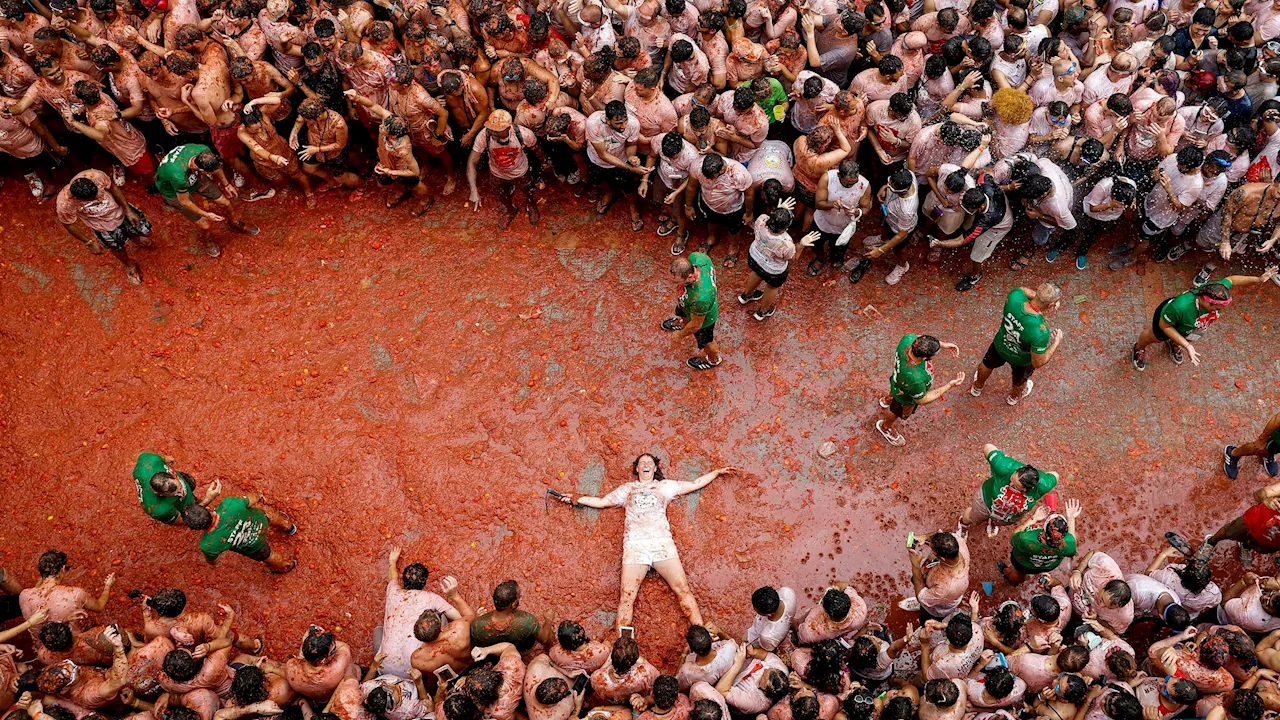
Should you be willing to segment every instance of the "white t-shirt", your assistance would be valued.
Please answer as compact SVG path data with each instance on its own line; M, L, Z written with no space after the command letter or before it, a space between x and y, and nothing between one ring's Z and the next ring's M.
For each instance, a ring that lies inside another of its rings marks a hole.
M748 250L749 256L766 272L773 275L779 275L787 270L790 259L794 257L796 248L792 237L788 232L772 233L767 226L768 215L760 215L753 224L754 239Z
M1115 181L1115 177L1106 177L1097 183L1083 201L1083 211L1085 215L1096 220L1110 222L1117 220L1122 216L1125 210L1123 206L1108 209L1098 212L1093 211L1092 207L1110 202Z
M675 188L687 179L690 165L695 162L701 162L702 157L692 144L682 138L682 151L674 158L668 158L659 151L658 177L669 188ZM660 141L653 143L660 149Z
M1185 175L1178 169L1176 155L1170 155L1160 162L1159 166L1169 178L1171 188L1180 203L1190 205L1198 200L1203 187L1203 179L1199 172L1191 175ZM1179 214L1170 202L1169 195L1158 181L1146 197L1144 205L1148 221L1152 225L1159 228L1168 228L1176 223Z
M913 176L910 195L902 196L892 190L886 192L883 209L887 226L896 233L909 232L915 228L918 221L919 197L918 186Z
M787 674L790 670L775 654L769 653L764 660L749 658L729 691L725 696L726 703L743 714L752 715L763 713L773 705L773 701L768 698L758 686L763 673L769 670L777 670Z
M1074 229L1077 223L1072 213L1072 204L1074 200L1074 188L1071 181L1066 174L1058 165L1048 158L1040 158L1037 162L1042 174L1051 180L1054 190L1051 197L1041 202L1038 208L1056 227L1066 230ZM1042 223L1051 224L1042 218Z
M689 653L675 676L679 681L681 690L686 693L694 683L703 682L714 685L732 667L737 650L737 642L731 639L715 641L712 646L713 660L706 665L699 665L695 654Z
M668 480L643 482L637 480L626 483L607 494L603 499L607 506L625 506L625 521L624 544L653 541L671 540L671 532L665 509L670 501L679 495L682 482Z
M759 188L767 179L777 179L785 192L792 193L795 184L793 170L794 159L791 148L787 143L776 140L766 140L747 165L748 170L752 176L754 186Z
M774 621L765 616L757 615L747 632L746 639L747 643L768 651L775 651L787 637L797 606L795 593L793 589L786 587L779 587L777 591L783 611L778 620Z
M420 615L428 609L435 610L443 614L458 614L447 600L436 593L424 590L404 590L397 580L388 583L385 595L385 606L383 626L383 640L378 652L386 654L381 669L384 674L407 678L409 672L411 655L421 644L413 634L413 628Z
M638 119L629 113L627 123L622 131L614 130L606 121L605 112L601 109L588 117L586 125L587 155L590 161L598 166L613 168L614 166L602 160L595 148L595 143L602 141L607 152L617 158L624 159L626 147L638 140L640 133L640 125Z
M827 210L815 210L814 215L814 223L819 230L825 233L840 233L848 226L859 207L863 197L869 190L869 182L860 174L852 187L845 187L840 183L838 169L827 170L827 197L829 201L835 203L835 207Z
M1157 607L1160 596L1167 595L1176 603L1178 595L1170 588L1146 575L1136 573L1132 573L1125 576L1125 580L1131 588L1135 617L1154 617L1158 616Z
M390 675L380 675L359 685L360 694L366 697L375 689L379 687L398 687L401 694L401 701L382 716L388 720L413 720L424 717L428 711L428 706L420 701L415 684L408 679Z

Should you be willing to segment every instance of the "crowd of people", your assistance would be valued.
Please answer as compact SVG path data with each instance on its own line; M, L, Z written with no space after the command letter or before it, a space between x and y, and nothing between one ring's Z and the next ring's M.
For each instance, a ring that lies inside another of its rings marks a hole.
M1280 194L1272 182L1280 151L1280 5L1262 0L773 0L47 0L0 0L0 150L17 159L37 198L56 196L57 218L93 252L112 251L135 284L142 279L128 241L150 244L151 223L121 186L134 181L200 228L210 255L220 253L217 229L256 235L239 206L296 188L307 196L346 187L359 196L368 177L387 187L387 206L407 202L420 215L465 180L471 209L490 202L480 188L487 176L506 212L504 228L523 210L535 225L550 184L590 196L601 216L622 199L635 233L650 224L683 256L697 227L703 254L723 244L722 265L748 264L753 275L743 300L761 303L756 319L768 318L793 261L817 277L835 266L858 283L880 259L894 285L910 270L913 243L926 263L967 252L957 290L974 288L998 244L1010 244L1019 270L1040 253L1051 263L1065 251L1083 269L1096 239L1127 215L1135 231L1108 250L1112 269L1204 251L1248 261L1278 250ZM744 255L739 237L747 226L753 236ZM92 168L95 153L109 160L107 171Z
M722 621L742 629L733 633L703 615L681 565L665 514L669 501L738 471L725 467L688 482L665 479L659 456L643 453L632 463L633 478L600 497L553 493L571 507L625 508L619 607L614 626L593 639L579 622L528 612L516 581L503 581L492 591L492 610L475 609L448 575L431 591L427 566L414 562L401 568L398 547L388 556L384 619L370 639L354 647L321 626L310 625L296 651L274 649L240 629L234 609L221 603L216 614L192 607L179 587L112 595L116 577L109 573L99 593L67 583L68 556L55 549L39 555L34 586L0 568L0 641L0 715L6 720L223 720L270 718L285 720L633 720L1170 720L1175 717L1264 720L1280 712L1280 580L1254 573L1255 552L1280 552L1280 483L1258 489L1252 506L1195 546L1176 531L1146 566L1125 571L1081 530L1082 503L1058 496L1058 476L987 445L982 450L990 470L953 526L905 535L911 586L897 604L917 619L895 632L852 584L836 582L811 603L787 586L761 586L749 595L750 612ZM270 525L294 534L298 527L262 508L262 497L225 496L217 480L199 495L195 479L158 454L142 453L133 472L141 508L155 521L206 531L198 546L210 563L227 550L287 573L265 538ZM678 667L660 669L646 659L631 619L637 589L651 567L671 585L688 620L687 651ZM987 608L972 579L985 576L970 561L971 536L993 543L1008 532L1007 560L996 565L1015 598ZM1227 473L1234 478L1240 457L1258 456L1269 476L1278 475L1279 413L1252 443L1229 447ZM1220 546L1234 542L1246 571L1238 581L1219 585L1209 563ZM124 624L137 608L141 624Z

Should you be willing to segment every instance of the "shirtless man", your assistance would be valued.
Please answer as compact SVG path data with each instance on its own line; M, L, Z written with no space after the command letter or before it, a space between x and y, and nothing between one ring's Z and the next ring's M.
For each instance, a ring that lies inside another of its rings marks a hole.
M274 98L280 101L272 105L260 104L262 114L270 122L277 122L287 117L293 108L290 99L296 92L296 86L292 83L272 65L262 60L253 60L245 56L231 58L229 72L234 84L232 94L248 101L266 98Z
M388 103L387 110L405 119L408 124L413 146L439 161L445 172L445 184L441 194L448 197L456 188L456 175L453 159L446 144L453 137L449 125L449 110L415 80L413 67L402 63L398 63L392 67L388 92ZM426 163L421 161L422 179L426 180L429 174Z
M1199 232L1196 241L1198 246L1204 250L1216 249L1224 260L1229 260L1234 255L1253 249L1260 253L1270 252L1280 238L1280 223L1276 222L1280 209L1280 182L1264 183L1245 183L1229 194L1223 206L1206 221ZM1206 283L1210 273L1203 270L1196 278L1197 285Z
M310 97L299 105L297 117L289 137L289 146L299 153L304 172L319 178L326 184L320 188L322 192L337 185L353 188L361 186L361 179L349 169L347 161L348 128L345 119L338 113L326 107L324 100L318 97ZM307 145L302 145L299 139L299 131L306 128Z
M182 90L188 83L188 77L194 74L198 68L196 61L189 53L175 51L163 58L153 53L147 52L138 60L138 67L145 76L144 87L149 98L152 111L169 134L175 136L181 132L199 134L207 130L208 126L199 120L182 99Z
M297 155L259 108L274 109L286 101L279 97L263 97L249 102L241 112L240 126L237 131L238 139L247 148L258 175L274 187L287 192L290 178L303 189L307 208L314 208L315 202L310 179L302 170Z
M90 666L78 666L70 660L64 660L43 670L38 677L36 683L39 690L47 695L57 695L83 708L91 710L104 707L112 704L125 684L128 662L120 633L115 627L109 627L103 631L103 637L113 646L112 666L106 670Z
M499 64L501 73L491 74L490 82L503 106L514 113L523 99L525 81L530 78L536 78L548 86L548 105L554 107L559 105L560 85L558 78L530 59L521 57L508 57Z
M81 587L60 584L68 568L66 554L57 550L48 550L40 556L37 566L41 579L34 587L22 590L18 596L23 618L29 619L38 612L45 612L48 621L65 622L78 632L86 627L86 612L101 612L105 607L116 579L114 573L108 574L104 582L104 588L96 599Z
M389 188L385 203L387 208L395 208L412 194L421 201L412 213L415 217L423 215L434 203L421 179L421 169L414 155L409 126L403 117L396 115L365 98L361 98L375 115L381 118L377 148L378 161L373 170L380 186L397 185L398 189ZM348 96L356 99L356 90L347 90Z
M465 148L471 147L477 135L483 127L491 111L490 99L484 85L475 76L460 70L449 70L441 73L439 80L446 105L455 124L463 133L460 139L461 146Z
M344 642L337 640L333 634L313 624L308 630L301 647L301 657L290 658L285 664L285 671L290 685L296 693L312 700L322 700L330 696L345 678L355 679L360 677L359 668L353 658L351 648Z
M445 577L441 584L441 588L458 617L445 623L446 618L437 610L429 609L422 613L413 626L413 636L423 644L411 654L410 663L413 668L423 673L438 673L446 664L455 672L461 672L471 664L470 625L477 615L458 592L456 579Z
M44 57L51 58L66 70L83 73L96 81L103 80L103 74L90 59L87 49L64 38L52 27L38 29L33 35L33 41L22 49L30 56L34 58Z

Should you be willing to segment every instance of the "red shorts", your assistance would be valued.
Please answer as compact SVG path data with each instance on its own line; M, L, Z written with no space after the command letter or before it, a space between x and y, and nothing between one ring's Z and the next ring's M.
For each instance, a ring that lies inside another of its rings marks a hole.
M1243 516L1243 522L1252 541L1262 548L1272 551L1280 551L1280 515L1263 504L1258 504L1248 509Z
M139 176L150 176L154 171L156 166L152 155L149 151L144 153L142 157L133 165L129 167L130 171Z
M237 132L241 125L238 116L236 121L227 127L210 127L211 143L222 158L226 160L242 156L245 151L245 147L238 137Z

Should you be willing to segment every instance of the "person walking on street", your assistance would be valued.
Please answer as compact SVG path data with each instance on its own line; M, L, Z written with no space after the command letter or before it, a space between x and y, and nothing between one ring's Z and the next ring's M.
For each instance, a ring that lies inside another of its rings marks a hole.
M719 365L721 361L718 345L714 338L715 325L718 318L718 300L714 266L709 256L702 252L692 252L688 258L678 257L672 260L670 271L684 289L673 316L663 321L661 329L674 333L673 341L678 342L693 334L698 351L704 351L706 355L695 355L687 360L688 365L697 370L706 370Z
M975 373L970 392L975 397L980 396L991 372L1008 363L1012 372L1012 388L1006 402L1014 406L1033 391L1034 384L1031 377L1035 370L1049 364L1063 337L1062 329L1048 330L1045 313L1058 307L1061 299L1061 290L1056 284L1045 282L1034 290L1022 287L1016 288L1008 294L1003 310L1001 325Z

